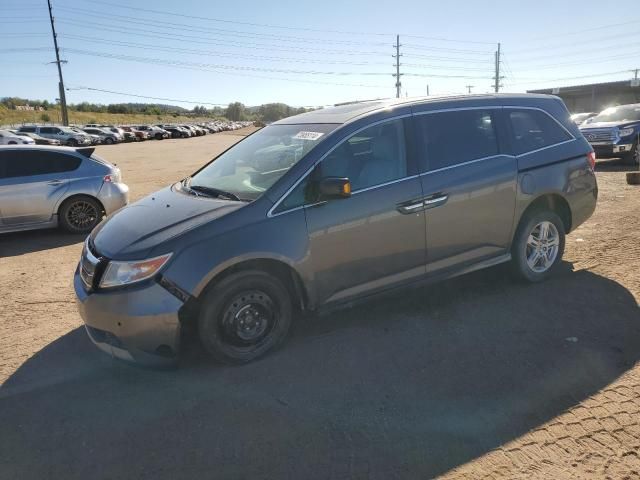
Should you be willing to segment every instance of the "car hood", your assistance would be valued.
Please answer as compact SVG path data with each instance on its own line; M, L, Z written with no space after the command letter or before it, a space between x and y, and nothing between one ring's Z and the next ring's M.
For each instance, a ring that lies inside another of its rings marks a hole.
M178 191L173 186L165 188L119 210L99 225L90 235L98 254L111 259L141 259L146 257L154 247L168 240L247 205L247 203L192 196Z
M580 125L580 130L585 130L601 128L611 128L615 127L622 128L640 123L640 121L634 121L610 122L594 122L584 125Z

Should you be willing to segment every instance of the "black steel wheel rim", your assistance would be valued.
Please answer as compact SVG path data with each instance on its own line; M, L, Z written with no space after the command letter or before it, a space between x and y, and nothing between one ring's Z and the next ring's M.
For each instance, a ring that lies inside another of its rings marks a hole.
M253 349L266 341L278 323L278 309L271 297L265 292L258 290L247 290L235 295L227 304L224 310L219 323L219 330L220 336L224 343L237 348Z
M92 203L85 201L77 201L72 204L67 211L66 218L69 224L73 227L79 230L83 230L93 226L96 222L98 218L98 212L96 208Z

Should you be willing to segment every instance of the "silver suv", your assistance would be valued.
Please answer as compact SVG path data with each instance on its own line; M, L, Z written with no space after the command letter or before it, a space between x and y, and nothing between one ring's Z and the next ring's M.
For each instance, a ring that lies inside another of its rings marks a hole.
M121 180L121 174L119 169L93 154L94 148L77 148L37 146L1 146L0 151L0 233L54 227L59 225L71 233L88 233L107 215L126 205L128 201L128 188Z
M56 139L60 141L64 145L73 147L78 146L89 146L93 143L89 135L82 134L69 127L59 126L23 126L18 129L19 132L35 133L45 138Z

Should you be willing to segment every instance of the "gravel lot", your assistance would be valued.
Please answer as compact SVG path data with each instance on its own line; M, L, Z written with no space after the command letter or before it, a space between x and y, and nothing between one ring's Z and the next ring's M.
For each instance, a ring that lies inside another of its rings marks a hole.
M82 238L49 231L3 235L0 244L0 478L118 478L428 478L441 475L451 478L639 478L640 466L640 188L625 184L623 165L614 160L598 163L600 198L595 216L568 237L565 261L557 277L539 286L514 283L504 265L439 284L398 293L328 316L299 323L287 346L262 360L243 367L222 367L210 361L197 348L188 354L178 369L152 370L121 364L98 351L87 338L75 308L71 277L80 254ZM242 130L192 139L99 147L99 153L120 166L134 200L188 174L237 140Z

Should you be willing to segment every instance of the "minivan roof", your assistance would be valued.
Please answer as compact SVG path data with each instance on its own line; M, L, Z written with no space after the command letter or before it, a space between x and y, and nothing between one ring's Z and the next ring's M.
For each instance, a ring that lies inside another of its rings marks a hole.
M520 99L524 98L531 99L537 98L541 99L558 98L554 96L539 94L505 94L498 93L490 94L451 95L405 98L379 99L347 103L315 110L290 117L272 123L276 124L308 124L321 123L344 124L356 118L378 111L404 105L431 103L430 104L458 102L472 101L485 98L490 99Z

